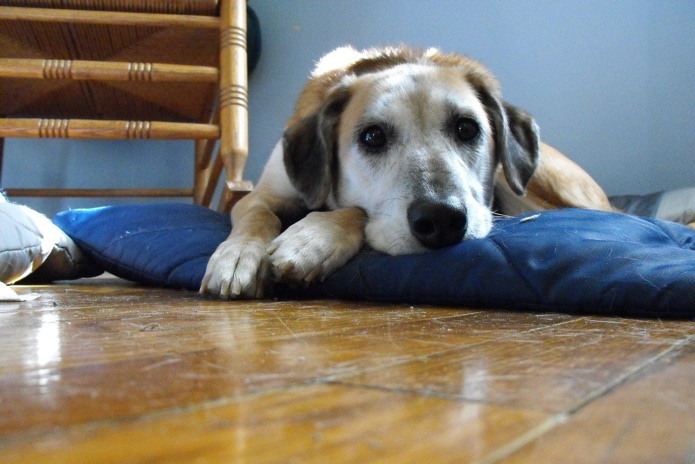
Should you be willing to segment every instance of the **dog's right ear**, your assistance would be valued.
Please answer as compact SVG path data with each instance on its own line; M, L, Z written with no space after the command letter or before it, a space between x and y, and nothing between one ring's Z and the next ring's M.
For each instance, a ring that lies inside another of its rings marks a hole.
M500 100L496 97L483 85L479 85L476 90L487 111L492 124L496 158L502 165L507 182L513 191L518 195L525 195L526 187L538 166L540 153L540 138L538 126L530 115L523 110Z
M348 89L344 87L338 87L332 91L326 102L319 110L295 123L286 130L283 135L284 165L290 181L300 194L302 198L310 209L318 209L324 205L333 187L337 173L337 128L341 114L350 96Z

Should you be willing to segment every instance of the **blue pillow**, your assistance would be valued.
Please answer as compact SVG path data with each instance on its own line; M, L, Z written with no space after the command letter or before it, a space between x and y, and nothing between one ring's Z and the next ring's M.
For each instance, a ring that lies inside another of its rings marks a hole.
M375 252L364 251L324 281L305 288L278 286L277 292L284 297L324 297L392 302L583 313L686 318L695 317L695 230L674 223L625 215L585 210L566 209L497 220L489 237L464 242L452 247L421 254L394 257ZM186 204L154 204L65 211L53 219L85 252L110 273L136 282L197 290L204 274L208 258L230 232L229 217L205 208Z
M126 279L151 285L195 289L199 287L209 258L219 244L227 238L231 229L229 217L199 206L175 203L115 206L86 209L77 209L61 212L53 219L54 223L68 234L84 252L106 271Z

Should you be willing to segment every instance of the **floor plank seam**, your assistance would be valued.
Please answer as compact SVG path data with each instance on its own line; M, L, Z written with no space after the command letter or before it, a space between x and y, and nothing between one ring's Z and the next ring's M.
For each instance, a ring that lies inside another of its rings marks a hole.
M207 409L222 407L275 394L280 393L328 383L315 379L309 381L273 388L258 390L235 396L225 396L195 403L151 411L146 413L108 419L103 419L46 429L35 428L12 434L0 436L0 451L6 447L19 445L39 439L47 439L64 436L73 433L83 433L88 434L107 427L121 426L131 424L144 423L176 416L183 414L188 414Z
M564 413L571 415L575 413L597 399L606 395L620 386L637 378L652 367L661 361L667 359L681 349L692 342L695 342L695 334L675 342L672 345L648 359L634 366L617 377L614 381L609 383L590 394L573 406L567 409Z
M525 446L568 420L570 416L563 412L551 416L535 427L532 428L523 434L507 443L491 453L487 457L482 460L473 462L472 464L492 464L508 457Z
M348 382L344 382L342 379L356 375L358 373L366 374L378 371L384 369L388 369L412 362L424 362L433 357L444 355L461 350L465 350L487 344L494 343L504 340L509 340L514 341L520 335L551 328L569 321L564 321L557 324L529 329L503 335L497 338L493 338L479 341L462 346L458 345L454 345L442 350L396 360L392 362L361 369L357 372L350 372L335 374L321 378L317 378L317 380L333 383L343 382L347 385L367 387L367 385ZM572 321L584 319L583 317L574 319Z
M375 391L405 395L456 402L463 402L473 404L494 406L518 410L522 409L527 410L544 411L540 409L534 409L519 407L507 404L503 402L477 399L478 398L470 398L455 394L433 391L435 390L425 390L404 388L382 387L384 386L365 384L335 380L325 382L327 385L331 385Z
M568 420L575 414L594 401L610 393L622 385L640 377L646 371L659 362L669 357L690 343L695 341L695 335L691 335L676 342L666 349L628 370L609 383L591 393L574 405L561 412L553 415L545 421L496 450L482 460L474 464L493 464L507 458L520 449Z

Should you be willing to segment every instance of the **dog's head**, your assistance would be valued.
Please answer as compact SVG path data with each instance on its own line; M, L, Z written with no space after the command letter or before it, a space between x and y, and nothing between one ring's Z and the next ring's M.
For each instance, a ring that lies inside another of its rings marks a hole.
M467 58L430 51L419 53L409 51L403 56L391 52L387 60L370 57L355 61L338 75L330 74L330 85L313 108L291 125L284 134L285 166L291 181L311 208L360 207L368 216L366 235L368 244L375 249L392 254L405 254L454 244L464 239L485 237L492 228L492 197L496 170L501 167L510 186L517 194L522 195L537 165L539 145L538 127L527 113L502 101L495 80L484 67Z

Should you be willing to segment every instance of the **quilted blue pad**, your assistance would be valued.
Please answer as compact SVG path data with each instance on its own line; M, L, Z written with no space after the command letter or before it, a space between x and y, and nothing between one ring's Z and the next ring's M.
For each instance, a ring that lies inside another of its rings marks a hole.
M59 213L53 220L55 224L66 232L88 256L93 257L96 263L112 274L132 281L161 286L194 289L199 288L209 258L219 244L227 238L231 229L229 217L199 206L184 204L166 204L111 206L98 208L69 210Z
M674 223L625 215L584 210L567 209L498 220L491 234L484 239L467 241L449 248L416 255L393 257L365 250L323 282L306 288L280 287L277 291L285 297L327 297L405 303L421 303L459 306L641 316L695 318L695 230ZM228 236L230 224L226 216L201 207L183 204L155 204L65 211L53 220L89 255L109 272L136 282L197 290L203 277L207 260L218 244Z

